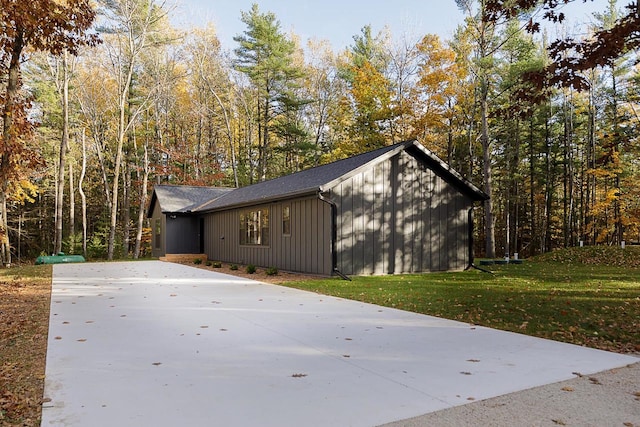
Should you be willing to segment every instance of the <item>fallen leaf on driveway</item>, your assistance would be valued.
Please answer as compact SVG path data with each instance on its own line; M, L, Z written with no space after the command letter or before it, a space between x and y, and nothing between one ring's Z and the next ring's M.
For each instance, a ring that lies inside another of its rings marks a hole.
M307 374L299 373L295 373L297 374L292 374L292 377L295 378L302 378L307 376Z
M572 387L566 386L560 389L563 391L572 392L575 390Z
M152 365L157 366L161 365L163 363L161 362L155 362L153 363L152 364Z

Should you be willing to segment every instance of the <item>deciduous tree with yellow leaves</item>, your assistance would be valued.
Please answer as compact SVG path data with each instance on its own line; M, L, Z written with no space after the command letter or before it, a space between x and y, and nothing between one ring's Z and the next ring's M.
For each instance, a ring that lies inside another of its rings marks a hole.
M21 66L26 50L30 49L58 54L67 51L71 54L76 54L81 46L97 44L98 40L96 36L87 32L95 19L95 13L88 0L34 0L30 1L0 0L0 25L2 29L0 37L0 75L7 79L0 98L0 105L2 117L2 131L0 138L0 256L3 265L11 265L11 251L7 215L7 202L16 183L18 183L23 172L34 166L37 160L35 153L27 147L31 132L31 124L27 116L29 97L22 91Z

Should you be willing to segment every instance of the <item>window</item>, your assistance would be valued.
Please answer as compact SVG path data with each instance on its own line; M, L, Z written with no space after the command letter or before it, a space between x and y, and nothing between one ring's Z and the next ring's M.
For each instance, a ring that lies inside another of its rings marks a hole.
M155 222L155 248L160 250L161 246L161 219L156 219Z
M252 245L269 246L269 209L258 209L260 210L244 211L240 212L240 228L240 245Z
M284 206L283 209L282 225L282 229L283 235L290 235L291 233L290 209L290 206Z

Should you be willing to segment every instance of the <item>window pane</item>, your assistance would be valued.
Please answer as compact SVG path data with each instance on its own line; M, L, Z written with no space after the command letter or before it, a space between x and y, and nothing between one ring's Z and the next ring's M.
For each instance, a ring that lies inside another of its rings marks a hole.
M283 220L282 224L283 234L288 235L291 233L290 226L290 207L288 206L284 206L283 209Z
M246 244L247 244L247 218L245 214L246 213L240 212L239 217L239 241L241 245Z
M262 210L240 212L239 216L240 222L239 226L240 234L240 245L269 245L269 213L268 209L260 209Z
M161 246L161 219L156 219L155 222L156 233L155 234L155 248L160 250Z

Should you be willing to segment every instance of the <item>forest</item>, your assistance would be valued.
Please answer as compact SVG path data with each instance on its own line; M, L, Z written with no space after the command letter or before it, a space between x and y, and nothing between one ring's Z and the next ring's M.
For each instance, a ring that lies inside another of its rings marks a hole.
M149 255L150 233L146 212L154 183L238 187L284 175L405 140L415 138L492 197L475 209L477 256L500 257L518 252L522 258L569 246L640 243L640 145L638 140L640 85L638 62L639 4L602 1L602 10L577 34L570 34L558 5L571 0L455 0L466 17L448 41L434 34L398 35L354 21L353 44L341 51L334 51L327 40L302 40L294 33L283 31L278 17L256 5L238 14L246 27L229 51L222 48L213 25L185 30L171 25L172 6L159 0L0 0L0 122L0 254L3 265L32 261L38 255L62 252L82 254L93 259L139 258Z

